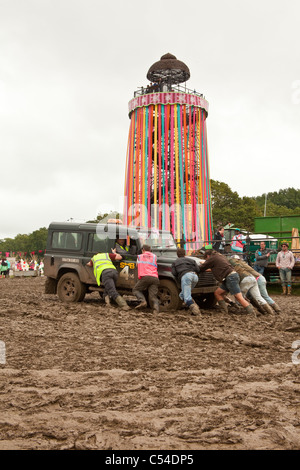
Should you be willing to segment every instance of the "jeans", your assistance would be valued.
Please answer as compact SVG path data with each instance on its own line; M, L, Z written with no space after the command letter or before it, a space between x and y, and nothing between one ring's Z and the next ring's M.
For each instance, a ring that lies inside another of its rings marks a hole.
M265 268L264 266L254 265L253 267L256 272L262 275L264 274L264 270Z
M255 276L249 275L244 278L240 284L241 292L242 290L243 296L247 294L255 300L261 305L263 305L267 303L265 299L262 296L259 288L258 283L254 277Z
M292 270L288 268L283 269L281 268L280 267L279 272L281 283L281 285L284 286L291 285Z
M227 276L220 286L221 289L225 291L229 292L233 295L239 294L241 292L239 284L240 283L240 279L239 275L235 272L228 275Z
M187 272L189 273L184 274L181 279L181 289L182 289L179 295L180 299L184 301L184 303L188 306L192 305L194 302L192 298L191 293L192 288L194 288L198 282L199 279L197 274L192 272Z
M261 295L266 302L271 305L275 303L274 301L269 295L267 291L266 284L266 280L264 276L260 275L257 280L257 282L259 289Z

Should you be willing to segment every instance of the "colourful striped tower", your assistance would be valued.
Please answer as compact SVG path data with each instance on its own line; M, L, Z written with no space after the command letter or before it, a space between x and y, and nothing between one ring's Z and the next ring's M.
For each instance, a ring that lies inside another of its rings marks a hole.
M190 76L188 67L171 54L167 54L149 68L147 76L151 83L145 88L140 88L129 103L130 126L127 150L125 185L124 224L170 230L178 244L183 244L188 251L201 248L204 242L212 239L211 195L207 141L206 120L208 113L208 103L202 95L179 84L187 81Z

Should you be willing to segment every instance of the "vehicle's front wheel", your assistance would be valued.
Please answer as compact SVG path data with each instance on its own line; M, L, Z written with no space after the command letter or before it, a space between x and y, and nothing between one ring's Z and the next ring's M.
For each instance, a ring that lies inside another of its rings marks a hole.
M57 293L60 300L64 302L81 302L84 298L86 293L86 289L84 284L82 284L77 274L71 272L63 275L58 282L57 289Z
M175 310L179 309L181 302L179 297L179 293L178 289L176 285L173 281L165 279L161 279L158 288L158 293L157 295L159 300L160 306L160 310L163 311Z

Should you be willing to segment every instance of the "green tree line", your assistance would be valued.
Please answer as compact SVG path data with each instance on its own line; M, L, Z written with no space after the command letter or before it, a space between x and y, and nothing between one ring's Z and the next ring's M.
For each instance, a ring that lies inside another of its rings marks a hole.
M255 197L240 197L237 192L232 191L226 183L213 180L211 180L211 194L213 225L215 231L218 227L231 223L251 232L254 232L254 218L264 216L266 200L266 216L300 215L300 190L293 188L282 189L277 192L273 192ZM6 252L24 255L30 257L33 252L38 256L42 256L46 250L47 232L47 228L43 227L29 234L19 234L14 238L6 238L0 241L0 251L4 256ZM89 220L86 222L95 222L104 221L110 218L122 218L122 216L116 212L112 212L104 214L100 213L94 220Z
M5 253L8 252L12 255L17 257L20 252L23 257L32 257L32 253L39 257L43 256L45 251L48 231L46 227L43 227L29 234L19 234L14 238L6 238L0 241L0 250L2 256L5 256Z
M213 180L211 180L211 196L213 223L214 229L232 222L235 225L251 232L254 232L254 218L265 216L277 216L300 215L300 190L292 188L282 189L277 192L273 192L255 197L240 197L237 192L232 191L230 187L225 183Z

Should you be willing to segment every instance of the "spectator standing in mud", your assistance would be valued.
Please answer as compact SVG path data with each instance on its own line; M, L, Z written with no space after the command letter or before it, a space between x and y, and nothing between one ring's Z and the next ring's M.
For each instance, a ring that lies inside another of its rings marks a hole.
M214 243L212 246L214 250L219 252L223 254L224 252L225 245L224 228L222 227L220 227L216 232L214 235Z
M10 268L10 264L8 260L6 258L2 258L1 265L1 277L8 277Z
M153 313L159 313L159 301L157 297L159 281L158 275L157 264L157 259L156 255L151 252L151 247L148 245L143 245L142 254L137 256L138 279L139 279L133 289L133 293L141 303L135 308L139 309L147 307L147 302L145 296L143 292L148 291L150 305L153 305Z
M191 290L195 287L199 280L198 275L199 271L199 267L196 261L186 256L185 248L177 248L177 255L178 257L172 265L172 273L175 278L181 283L181 291L179 297L190 310L192 315L196 315L201 313L199 307L194 301L191 294Z
M281 243L281 250L278 254L276 260L276 266L279 270L279 272L282 288L282 294L284 295L286 294L291 295L291 282L292 270L295 263L295 259L293 253L289 249L288 243Z
M210 246L207 245L205 255L206 260L199 268L200 272L205 271L210 269L216 280L222 284L215 290L215 296L222 310L226 313L228 313L227 304L225 300L226 293L230 292L241 306L244 307L246 313L253 313L253 307L242 295L239 283L240 283L240 278L238 274L231 265L224 255L212 250Z
M96 279L98 286L102 283L104 286L104 297L106 305L110 305L110 298L114 300L117 304L120 307L124 310L130 310L130 308L125 300L116 290L116 282L118 278L118 273L112 261L117 260L121 260L122 256L116 253L97 253L86 265L94 268L94 275Z
M272 250L266 249L266 245L264 241L261 242L260 243L260 247L255 253L255 262L254 267L253 265L254 270L263 275L265 267L267 267L270 255Z

